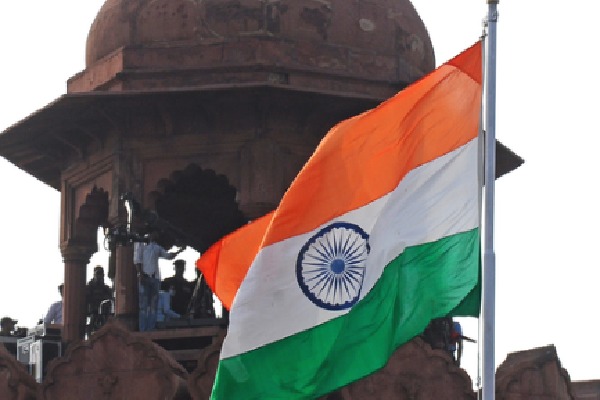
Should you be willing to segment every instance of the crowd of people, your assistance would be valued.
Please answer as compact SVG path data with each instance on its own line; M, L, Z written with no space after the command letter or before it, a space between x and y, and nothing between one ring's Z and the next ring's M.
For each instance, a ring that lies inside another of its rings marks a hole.
M138 278L139 300L139 331L148 331L156 329L157 323L163 323L174 319L189 318L215 318L215 312L212 293L201 273L196 269L196 280L188 281L184 276L186 265L185 260L179 259L174 261L174 275L161 280L158 259L173 260L184 248L170 253L157 243L157 232L151 232L147 242L134 243L134 263ZM103 266L96 266L93 270L93 276L86 286L85 294L86 314L86 332L88 336L101 327L114 312L114 293L112 288L105 283L105 275ZM61 298L50 305L44 317L37 324L63 324L63 306L64 284L59 284L58 289ZM5 336L14 335L17 321L9 317L3 317L0 335Z
M151 232L148 242L134 243L134 262L137 272L139 287L139 331L149 331L156 328L157 323L185 317L194 318L215 317L212 294L197 270L197 279L189 282L184 276L186 265L185 260L179 259L174 261L174 275L161 281L160 270L158 266L159 259L173 260L184 248L173 252L169 252L156 242L157 238L157 232Z

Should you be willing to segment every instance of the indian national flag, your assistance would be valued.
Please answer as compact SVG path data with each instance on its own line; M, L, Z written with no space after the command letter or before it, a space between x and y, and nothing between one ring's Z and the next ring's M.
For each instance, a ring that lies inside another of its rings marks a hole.
M478 132L481 97L481 47L478 43L374 109L339 123L327 134L289 188L276 211L222 239L197 262L209 284L231 311L229 329L222 348L212 399L314 399L381 369L397 348L422 332L431 319L449 315L477 315L479 308L479 196Z

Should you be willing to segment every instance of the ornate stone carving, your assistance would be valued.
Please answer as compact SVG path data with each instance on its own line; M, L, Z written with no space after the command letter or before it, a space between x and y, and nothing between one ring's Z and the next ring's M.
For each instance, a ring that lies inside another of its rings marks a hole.
M394 353L385 367L379 371L347 386L320 399L325 400L434 400L448 399L455 400L474 400L478 397L472 388L471 379L465 371L458 367L446 352L439 350L434 350L420 338L416 338L400 348ZM220 348L222 344L222 338L206 349L198 363L198 368L188 377L188 384L190 392L195 400L205 400L209 398L217 367Z
M42 387L40 399L50 400L101 399L168 399L185 398L185 381L188 374L181 365L174 361L168 352L142 335L136 335L129 331L118 320L110 320L105 326L91 336L90 340L75 343L69 346L65 355L51 362Z
M196 400L204 400L209 399L216 374L219 358L219 354L226 331L223 330L222 334L215 338L213 344L205 348L198 360L198 367L188 376L188 387L193 399Z
M508 355L506 359L498 368L496 374L496 400L542 400L546 399L565 400L570 400L574 399L571 388L571 383L569 375L562 367L554 346L550 345L544 347L512 353Z
M395 351L385 367L377 372L324 397L320 400L361 400L365 399L376 400L439 400L443 399L460 400L474 400L478 397L472 388L471 379L465 371L458 367L447 353L441 350L434 350L420 338L416 338Z
M38 385L31 375L28 374L23 365L19 363L11 353L0 343L0 399L5 400L35 400Z

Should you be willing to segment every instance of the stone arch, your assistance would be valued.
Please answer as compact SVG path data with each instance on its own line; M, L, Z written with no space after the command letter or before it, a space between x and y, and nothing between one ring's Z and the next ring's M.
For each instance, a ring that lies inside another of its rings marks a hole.
M86 196L84 202L79 208L73 229L73 236L61 248L64 264L64 281L65 287L63 297L63 317L62 338L65 343L72 342L83 337L85 329L85 321L86 307L85 300L86 266L93 254L98 250L97 235L98 226L106 224L108 216L108 193L94 186Z
M162 230L161 242L167 248L175 244L185 244L202 253L211 245L225 235L245 224L248 220L238 206L236 188L230 184L226 176L215 172L211 169L203 169L196 164L192 163L182 170L173 171L168 179L163 179L158 182L156 190L150 193L150 201L159 217L158 228Z

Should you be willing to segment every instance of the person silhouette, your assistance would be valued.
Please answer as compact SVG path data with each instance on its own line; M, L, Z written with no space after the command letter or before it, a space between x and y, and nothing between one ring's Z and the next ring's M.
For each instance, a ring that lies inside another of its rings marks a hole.
M90 318L89 325L89 333L98 329L106 322L107 316L100 309L100 305L107 300L112 300L112 289L104 282L104 270L102 266L96 266L93 271L94 273L93 277L86 286L86 302L87 314Z
M61 297L61 299L51 304L43 320L43 324L62 324L62 305L63 301L62 300L64 293L64 284L61 283L58 287L59 292Z
M161 285L162 291L167 291L172 287L175 293L171 299L171 308L178 314L183 315L187 313L189 303L192 295L193 289L192 282L185 279L184 275L186 264L185 260L179 259L174 261L175 275L164 279Z
M6 316L7 317L3 317L0 321L0 336L14 336L14 331L15 327L18 322L18 321Z

